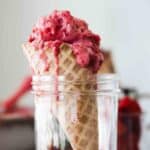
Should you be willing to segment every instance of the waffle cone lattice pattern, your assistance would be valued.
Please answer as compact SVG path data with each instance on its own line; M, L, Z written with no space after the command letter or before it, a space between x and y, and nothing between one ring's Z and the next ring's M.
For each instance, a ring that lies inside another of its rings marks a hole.
M64 44L59 48L61 49L59 55L59 75L61 75L65 76L67 80L71 81L71 83L64 86L66 93L65 91L64 98L62 98L66 100L62 101L60 99L59 108L61 109L63 108L64 115L58 113L57 117L73 149L74 150L98 150L98 127L97 114L96 95L90 93L92 89L93 91L95 87L92 80L90 79L94 76L91 72L91 71L85 68L81 68L76 62L76 60L69 45L65 44ZM36 63L36 64L29 62L31 63L35 73L39 73L42 75L50 74L49 75L55 74L54 73L56 69L55 58L53 54L50 50L46 50L45 53L49 59L48 58L51 68L47 71L49 72L44 72L38 68L42 65L40 65L41 61L37 62ZM28 45L24 45L24 50L30 62L31 60L32 62L32 58L36 52L32 47ZM89 81L88 83L86 82Z

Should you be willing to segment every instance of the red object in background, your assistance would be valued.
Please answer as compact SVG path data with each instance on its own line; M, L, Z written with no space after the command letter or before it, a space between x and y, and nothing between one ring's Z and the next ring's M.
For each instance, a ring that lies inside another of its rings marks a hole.
M31 76L26 76L23 80L19 86L13 93L13 94L3 101L0 105L0 149L5 150L35 150L34 139L34 133L33 124L34 126L33 110L32 108L22 107L17 107L17 105L16 105L19 100L21 100L21 97L28 92L31 88L31 84L32 80Z
M60 150L60 149L52 146L47 150Z
M16 107L14 108L9 111L4 113L0 113L0 121L2 122L4 120L11 120L15 119L14 120L18 119L22 120L21 119L25 120L23 119L29 118L33 118L33 109L25 107L19 107L21 108Z
M3 112L8 112L12 110L15 106L19 99L27 92L31 89L31 86L32 78L29 74L29 76L26 76L18 88L14 93L14 94L9 97L5 100L4 100L0 106L0 111Z
M141 134L141 125L140 116L142 112L140 106L137 101L129 96L126 96L121 99L120 98L119 105L119 110L118 127L118 150L139 150L139 142Z
M141 113L141 109L137 101L134 99L128 96L126 96L122 98L119 102L119 112L130 113L136 113L140 114Z

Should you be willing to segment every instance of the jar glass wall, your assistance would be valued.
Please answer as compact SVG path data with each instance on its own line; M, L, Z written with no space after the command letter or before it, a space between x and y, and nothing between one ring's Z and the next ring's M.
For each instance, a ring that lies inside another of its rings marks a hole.
M102 75L88 81L78 81L74 82L66 80L64 77L58 77L58 78L47 76L33 76L33 89L35 97L35 112L36 134L36 142L37 150L54 150L52 149L61 150L116 150L117 146L117 120L118 98L118 81L114 75L110 74L111 75Z

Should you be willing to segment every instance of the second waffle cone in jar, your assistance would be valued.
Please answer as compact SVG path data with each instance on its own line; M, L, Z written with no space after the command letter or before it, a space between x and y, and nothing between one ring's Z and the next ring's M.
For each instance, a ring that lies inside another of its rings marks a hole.
M95 89L95 85L94 87L96 81L93 80L94 76L90 70L85 68L81 68L76 62L75 56L74 56L72 51L69 45L65 44L62 44L60 48L58 68L59 72L59 75L65 76L67 80L71 81L70 84L66 84L64 87L66 93L69 92L68 93L72 91L72 94L67 94L65 94L65 99L64 101L60 101L60 105L58 106L65 111L63 117L61 113L57 117L73 149L74 150L98 150L98 120L97 113L96 96L93 94L91 94L91 91ZM41 63L40 59L35 62L37 63L32 63L32 69L33 67L35 73L43 75L51 75L55 73L56 69L55 58L53 53L49 50L48 50L44 52L47 56L50 64L51 64L51 68L46 72L41 69L40 70ZM30 62L32 61L32 57L34 57L37 52L37 51L33 49L33 47L28 44L24 44L23 48ZM78 96L74 95L74 93L78 93ZM73 115L74 119L72 117ZM86 82L89 81L88 83Z

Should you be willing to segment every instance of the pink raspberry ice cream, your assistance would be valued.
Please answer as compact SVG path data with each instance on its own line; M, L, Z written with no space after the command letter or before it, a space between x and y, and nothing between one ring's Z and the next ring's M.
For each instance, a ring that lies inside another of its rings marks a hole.
M60 50L59 48L62 43L66 43L69 44L72 49L74 55L76 59L76 61L81 67L85 67L89 69L94 73L98 71L100 66L103 61L103 56L101 52L99 47L100 45L100 38L97 34L91 33L93 32L88 29L88 27L87 23L82 20L79 19L72 16L69 11L57 11L55 10L52 14L44 17L40 18L36 25L34 26L31 34L28 41L35 49L40 51L40 58L43 59L45 65L45 69L49 68L46 62L46 57L42 52L49 48L53 50L55 56L58 56Z

